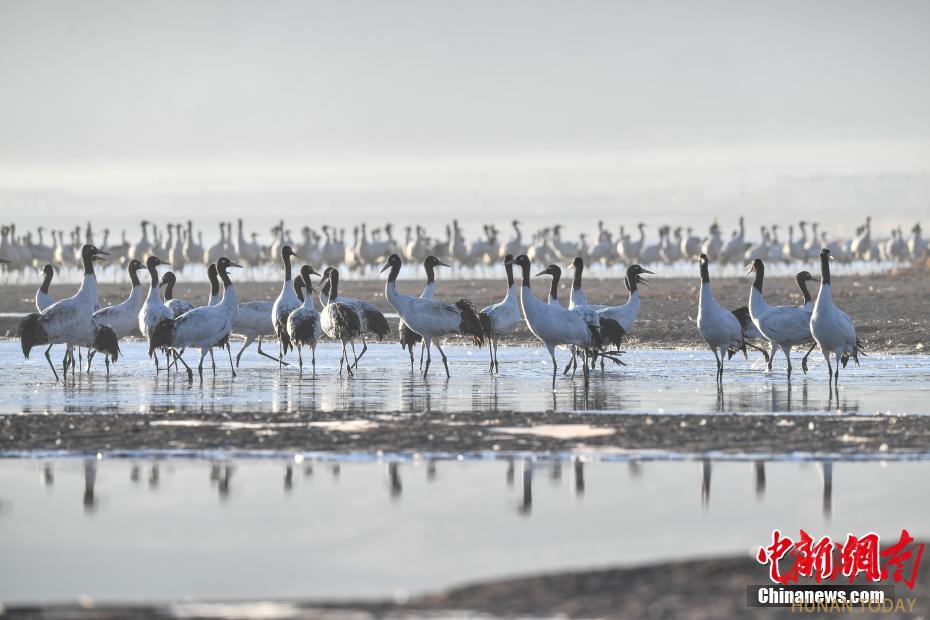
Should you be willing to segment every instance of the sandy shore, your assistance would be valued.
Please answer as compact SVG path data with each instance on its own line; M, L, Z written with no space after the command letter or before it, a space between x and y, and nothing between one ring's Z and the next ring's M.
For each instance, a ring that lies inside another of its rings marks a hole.
M834 283L834 299L853 319L867 351L906 352L922 352L926 350L930 325L930 278L926 272L907 269L889 274L842 277ZM642 308L631 343L641 346L658 347L700 346L701 342L695 323L699 278L653 279L651 287L641 287ZM437 297L444 299L471 298L479 308L501 300L504 290L500 280L449 280L437 282ZM625 304L628 295L620 279L601 280L590 278L585 280L585 292L590 303ZM9 285L0 289L0 313L23 313L32 311L35 286ZM718 301L730 308L748 304L749 280L744 278L719 278L713 282ZM344 295L372 300L385 312L392 311L384 296L384 281L347 281L339 289ZM775 304L800 303L801 296L792 278L768 277L765 282L768 302ZM236 286L241 300L273 299L281 286L276 283L242 282ZM102 301L105 305L120 301L126 294L125 285L101 284ZM189 299L205 298L205 287L179 282L174 296ZM18 319L4 316L0 321L0 334L14 335ZM73 293L74 285L51 286L50 294L56 298ZM400 290L413 294L420 290L419 282L401 282ZM546 286L541 280L535 284L536 293L541 296ZM563 282L563 299L567 300L569 282ZM531 335L524 331L515 338L526 341ZM816 284L811 292L816 295Z

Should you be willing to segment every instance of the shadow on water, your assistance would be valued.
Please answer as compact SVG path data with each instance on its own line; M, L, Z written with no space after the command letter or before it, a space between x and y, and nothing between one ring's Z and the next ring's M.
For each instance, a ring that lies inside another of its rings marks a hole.
M287 413L323 411L368 412L411 412L586 411L616 413L780 413L857 412L930 413L930 359L926 356L871 356L862 368L846 370L835 396L813 366L810 374L788 382L783 372L766 373L760 361L730 360L722 391L716 390L711 359L702 351L633 350L626 353L627 367L593 371L590 387L585 389L581 378L560 377L552 390L547 362L536 347L516 346L500 348L501 374L489 375L480 349L449 345L451 380L436 372L425 380L412 369L399 346L373 344L355 378L343 377L327 362L336 357L336 346L324 343L319 349L320 370L314 374L287 368L279 372L274 364L262 358L245 356L237 378L231 379L228 369L220 364L216 378L208 373L203 383L189 384L182 374L155 373L140 342L125 343L125 355L109 378L101 371L80 374L66 384L53 383L46 367L36 361L23 362L15 342L0 342L0 363L20 370L0 375L0 387L6 396L0 404L0 413L133 413L221 415L258 412Z
M839 534L858 531L899 532L903 524L920 539L930 534L924 525L930 498L911 491L930 473L930 462L766 461L593 461L577 456L548 460L508 456L478 461L440 460L335 461L292 458L287 460L11 459L0 461L0 597L9 602L91 595L98 599L151 600L189 596L204 598L338 595L380 596L398 591L423 591L488 573L503 574L609 564L623 565L742 552L770 538L772 528ZM228 558L248 557L248 571ZM80 565L83 577L75 582L72 571Z

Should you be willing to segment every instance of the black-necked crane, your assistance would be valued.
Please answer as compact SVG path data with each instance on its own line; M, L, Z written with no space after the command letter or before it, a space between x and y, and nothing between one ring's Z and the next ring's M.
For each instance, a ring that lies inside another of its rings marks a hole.
M423 260L423 265L427 278L426 284L420 295L420 299L433 299L435 290L435 268L440 266L448 267L452 266L440 260L436 256L430 255ZM398 336L402 349L407 350L409 354L411 369L413 369L414 359L414 349L416 344L424 342L422 336L414 331L401 318L399 322L398 331ZM422 371L424 347L421 345L420 367Z
M781 348L786 358L788 379L790 380L792 370L790 352L793 346L810 343L812 339L810 328L811 314L805 308L793 305L772 306L767 303L762 294L765 266L763 260L757 258L748 266L749 272L756 274L749 295L749 311L753 322L762 335L772 343L769 361L770 371L776 348Z
M423 337L426 351L426 360L423 376L427 376L431 360L431 347L434 341L441 356L448 377L450 376L447 359L439 343L439 338L446 335L459 334L470 337L477 346L483 346L483 333L477 311L470 300L463 298L452 304L405 295L398 292L396 286L396 280L403 263L397 254L391 254L381 271L390 270L386 287L386 296L388 300L408 326Z
M287 328L290 339L297 351L301 373L303 366L301 349L304 345L311 349L313 373L316 369L315 356L315 349L322 336L321 317L320 313L314 305L311 275L320 275L309 265L303 265L300 276L303 287L306 291L302 304L289 315L287 322Z
M829 249L825 248L820 252L821 270L821 284L810 322L811 333L822 353L827 364L831 386L838 386L840 364L845 368L850 357L859 365L859 356L862 351L855 327L849 316L832 301L830 265L831 255ZM836 368L834 373L830 360L830 354L834 355Z
M35 295L35 306L40 313L56 301L49 295L49 288L54 275L54 267L50 264L45 264L43 268L43 279Z
M120 303L97 310L94 314L95 319L102 324L110 326L119 340L130 337L139 326L139 314L145 299L144 291L138 276L137 272L145 268L141 261L132 258L127 264L126 268L130 281L131 289L127 298ZM88 354L88 368L89 368L94 354L92 349ZM104 361L109 365L109 358Z
M733 312L722 307L716 302L710 283L709 270L708 266L709 260L706 254L701 254L699 258L701 280L702 282L699 295L699 306L697 318L697 326L700 334L714 353L717 365L716 376L718 386L722 386L723 370L723 362L727 357L731 358L738 351L745 351L745 342L743 328L739 320Z
M354 361L355 366L368 350L366 336L377 337L380 343L390 332L390 327L383 313L371 302L340 296L338 302L349 307L358 316L360 325L360 336L363 346L362 350ZM324 270L320 288L320 301L322 306L328 305L329 299L329 274L336 268L328 267Z
M176 283L176 277L173 271L167 271L162 276L161 283L161 287L164 291L163 295L165 304L171 311L174 319L191 310L195 307L192 303L186 300L173 298L173 290Z
M584 359L583 369L586 386L588 382L588 354L592 349L601 347L599 331L590 325L576 312L563 308L557 303L544 303L535 297L530 286L530 261L526 255L520 255L513 261L522 269L522 284L520 290L520 303L528 328L546 347L550 355L553 366L552 384L554 388L558 368L554 353L557 346L576 347L583 351ZM541 275L556 275L548 267Z
M506 293L502 301L485 307L479 314L484 336L488 343L490 357L489 372L499 372L499 366L497 356L498 343L500 338L514 333L519 326L522 320L519 302L519 287L515 281L513 274L513 258L512 254L506 254L503 263L505 268L507 283Z
M151 347L151 336L156 326L164 320L174 318L173 314L163 301L161 295L159 284L160 280L157 270L158 266L168 264L152 254L146 258L146 268L149 274L150 280L149 290L138 316L139 329L143 337L150 341L150 355L154 360L157 373L160 369L157 354ZM166 371L169 367L170 360L166 349Z
M339 302L338 294L339 276L338 270L333 269L328 276L329 291L328 302L323 308L320 314L320 323L322 331L329 337L342 343L342 355L340 359L340 376L342 372L342 367L344 362L348 374L353 375L352 368L353 364L349 362L346 346L348 342L352 344L354 358L354 340L359 337L361 330L359 317L350 307ZM312 291L307 296L312 298Z
M224 345L228 340L238 308L238 298L233 284L228 273L229 268L242 268L223 255L217 261L217 271L224 288L222 301L218 305L197 307L178 317L163 320L156 325L149 339L149 353L152 354L156 348L170 348L175 352L175 356L186 368L189 381L193 381L193 372L183 359L180 350L190 348L200 349L200 357L198 371L201 381L203 376L203 360L213 347ZM227 348L232 376L236 376L231 355Z
M31 349L36 345L66 344L66 350L62 365L65 380L69 364L73 364L73 349L76 345L91 348L108 354L115 362L120 354L117 337L111 328L96 321L93 314L99 303L99 295L93 262L108 254L87 243L81 250L84 275L80 288L74 296L55 302L42 312L27 315L20 324L19 331L23 353L27 358ZM58 376L46 349L46 358L57 380Z
M291 257L298 257L289 245L281 245L280 255L284 268L284 277L281 290L272 307L271 318L275 328L275 333L279 343L279 349L278 360L280 369L283 364L283 358L290 349L290 342L287 330L287 318L301 303L297 296L292 283L292 276Z

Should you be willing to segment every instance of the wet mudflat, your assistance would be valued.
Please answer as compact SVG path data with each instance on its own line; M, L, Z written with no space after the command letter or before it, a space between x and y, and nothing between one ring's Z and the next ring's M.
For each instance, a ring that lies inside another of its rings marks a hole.
M4 459L0 465L0 599L9 606L32 601L159 602L184 600L405 601L462 584L591 569L638 567L716 557L744 557L770 539L773 526L794 533L799 528L843 538L849 532L875 531L884 537L896 537L904 526L919 540L930 536L925 517L930 506L926 493L915 493L930 472L930 462L766 461L605 462L594 459L485 459L475 460L375 459L367 461L335 455L322 459L207 460L132 458ZM746 583L763 582L766 568L761 567ZM553 578L550 590L557 593L560 581Z

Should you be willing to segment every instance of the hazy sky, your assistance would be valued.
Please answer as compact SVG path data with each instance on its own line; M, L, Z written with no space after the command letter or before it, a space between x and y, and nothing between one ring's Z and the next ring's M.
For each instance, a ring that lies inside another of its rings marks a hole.
M278 166L296 166L281 182L301 176L301 161L449 161L524 158L576 158L605 153L644 153L726 154L727 161L756 158L830 163L859 158L892 168L927 165L930 135L930 2L833 0L697 2L592 2L410 1L322 2L72 1L0 0L0 186L17 186L16 175L79 170L154 170L213 181L243 174L274 176Z

